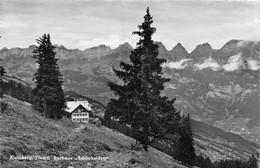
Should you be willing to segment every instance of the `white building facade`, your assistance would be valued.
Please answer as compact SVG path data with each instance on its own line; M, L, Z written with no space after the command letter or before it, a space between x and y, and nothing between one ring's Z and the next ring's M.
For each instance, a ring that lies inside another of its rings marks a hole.
M89 121L89 114L91 110L91 109L90 105L88 101L68 101L67 103L66 101L67 107L66 111L70 113L71 113L71 120L74 122L84 123L88 123Z

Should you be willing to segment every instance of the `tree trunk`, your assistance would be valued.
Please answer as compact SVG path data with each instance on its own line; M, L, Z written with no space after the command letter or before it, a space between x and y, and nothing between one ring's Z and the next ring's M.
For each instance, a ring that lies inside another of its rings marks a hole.
M0 98L3 98L3 82L2 78L3 78L1 73L0 75Z
M144 143L144 150L147 151L148 151L148 145L149 141L148 132L148 126L145 126L144 129L144 141L143 139Z
M47 108L46 102L46 98L44 96L43 101L43 107L44 105L43 114L44 118L46 118Z

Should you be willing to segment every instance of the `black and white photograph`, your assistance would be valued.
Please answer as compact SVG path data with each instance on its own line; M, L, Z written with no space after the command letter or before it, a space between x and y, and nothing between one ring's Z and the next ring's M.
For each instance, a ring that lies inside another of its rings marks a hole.
M78 0L0 0L0 168L260 168L260 1L232 0Z

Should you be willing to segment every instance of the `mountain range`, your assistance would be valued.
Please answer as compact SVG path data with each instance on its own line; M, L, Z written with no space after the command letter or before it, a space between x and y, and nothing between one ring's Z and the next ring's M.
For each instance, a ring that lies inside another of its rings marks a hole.
M221 159L238 159L247 160L251 154L256 153L260 146L260 145L253 142L248 141L244 139L240 136L236 134L229 132L225 132L224 130L214 127L202 122L191 119L191 126L193 134L195 151L197 155L201 155L209 158L214 161ZM92 112L95 116L103 117L106 106L99 102L86 96L83 96L73 91L68 91L64 93L65 99L70 101L73 100L87 100L90 104ZM19 83L25 86L29 86L27 83L18 78L5 75L3 79L4 83L12 82ZM16 106L22 106L18 109L23 108L22 104L26 104L32 107L31 103L25 102L19 104ZM26 97L22 97L17 94L11 94L19 99L23 99ZM30 125L31 122L24 122L23 125ZM17 110L15 113L17 112L22 114L23 110ZM158 150L163 150L163 148L159 146ZM4 97L9 97L5 93ZM154 147L158 147L156 143ZM15 93L15 87L13 91ZM30 99L26 99L27 102ZM10 94L8 91L7 94Z
M259 84L259 66L258 59L260 48L260 42L247 41L241 40L230 40L221 49L214 49L207 43L198 45L192 52L188 53L184 47L179 43L169 52L161 42L156 42L159 46L159 57L167 59L167 61L163 66L164 74L172 79L167 83L165 89L162 94L164 94L171 98L177 98L174 106L184 114L189 113L194 120L201 121L215 127L238 134L250 141L260 144ZM64 77L64 91L74 91L82 95L90 97L104 104L108 102L110 98L115 96L109 90L106 83L110 81L117 82L121 82L114 74L112 68L119 68L119 61L129 62L129 56L133 47L128 43L124 43L116 48L112 49L104 44L84 50L72 49L68 49L63 46L56 45L55 51L56 55L59 60L58 64ZM9 75L18 77L32 85L32 79L37 67L31 53L37 47L32 45L27 48L4 48L0 50L0 59L4 59L2 63Z

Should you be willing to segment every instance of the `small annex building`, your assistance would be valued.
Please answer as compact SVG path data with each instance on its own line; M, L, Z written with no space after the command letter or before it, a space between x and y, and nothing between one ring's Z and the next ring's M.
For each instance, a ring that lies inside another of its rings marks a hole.
M76 101L67 101L66 103L67 107L66 111L71 114L71 120L74 122L88 123L89 122L89 118L91 110L91 108L88 102L89 101L80 101L74 100Z

